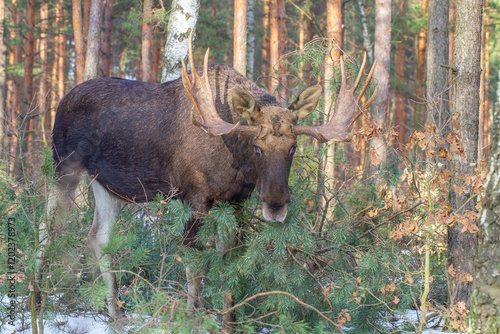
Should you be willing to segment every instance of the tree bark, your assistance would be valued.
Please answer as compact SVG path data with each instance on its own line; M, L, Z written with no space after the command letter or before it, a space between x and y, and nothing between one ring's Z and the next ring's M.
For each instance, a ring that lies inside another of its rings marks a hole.
M234 16L233 39L233 67L239 72L244 75L246 75L247 65L247 0L234 0Z
M104 5L104 0L92 0L91 2L88 33L87 40L87 52L86 52L84 80L85 81L98 77L99 62L101 39L101 30L103 13Z
M143 14L142 37L141 62L142 74L142 81L152 82L155 81L152 75L153 74L152 67L152 55L153 37L151 19L151 15L153 7L153 4L152 0L144 0Z
M386 128L387 122L387 117L389 101L390 71L391 30L392 6L392 0L376 0L375 5L375 39L374 56L378 63L374 71L373 78L379 87L378 93L371 107L371 113L374 120L380 123L383 128ZM372 166L382 165L386 163L387 157L387 144L383 138L373 137L370 143L370 153Z
M416 94L418 99L422 99L424 97L425 69L425 57L426 51L427 29L423 26L420 30L418 37L418 55L417 78L417 85ZM414 128L417 129L423 126L426 118L421 104L417 102L416 106L416 110L414 119L415 121ZM422 4L421 7L424 17L428 8L428 4L429 0L422 0Z
M170 19L167 28L167 34L163 57L162 72L162 82L178 79L181 75L181 58L186 59L187 55L189 34L191 30L195 31L198 16L198 12L200 5L200 0L172 0Z
M488 156L489 148L491 141L491 124L490 101L489 91L490 85L489 86L490 78L490 45L489 47L490 39L490 11L489 0L485 0L484 25L483 57L484 61L484 96L483 100L484 102L483 106L484 110L483 115L483 128L482 145L481 150L482 154L480 158Z
M361 20L363 28L363 39L364 47L367 53L368 59L371 65L372 63L373 65L373 54L369 33L367 20L365 8L362 0L358 0L358 7L360 11Z
M72 0L72 12L73 30L75 47L75 85L82 83L85 69L84 37L82 32L83 28L82 14L81 9L81 0Z
M63 32L65 25L63 18L64 17L63 10L64 4L64 0L60 0L57 4L58 28L59 30L58 39L58 98L59 102L65 95L65 84L66 80L65 75L66 53L66 38ZM53 118L55 118L55 108L54 110Z
M401 31L398 35L395 50L395 76L396 86L394 91L395 95L394 99L395 101L394 120L393 124L397 127L398 136L397 143L394 144L399 150L404 151L406 143L407 122L406 99L405 93L403 89L406 85L405 72L405 54L406 38ZM407 0L397 0L397 15L404 20L407 7Z
M262 82L264 86L271 90L271 85L270 87L271 82L269 79L270 69L269 71L270 65L270 34L269 30L270 24L270 0L263 0L263 19L262 23L263 27L263 33L262 58L262 67L261 74L263 78Z
M270 85L273 92L277 90L279 85L279 81L276 75L277 70L275 70L275 66L278 64L279 54L279 37L278 22L277 17L278 15L277 0L269 0L269 18L270 40L269 44L270 64L271 84Z
M441 138L445 139L449 132L450 117L449 104L448 77L448 70L440 65L449 63L448 55L449 39L449 0L430 0L428 23L427 50L427 78L426 85L427 89L426 96L426 104L427 108L426 117L426 126L434 124ZM433 162L438 162L436 157Z
M452 130L461 139L464 153L462 157L456 156L453 161L455 173L452 182L456 185L463 185L463 181L459 178L461 174L474 175L474 165L478 160L478 132L479 92L481 71L480 64L480 52L483 0L457 0L456 17L456 25L453 68L454 68L452 80L453 84L451 97L452 105ZM448 230L449 261L459 273L467 273L474 277L473 262L477 253L477 235L468 232L461 233L462 227L455 224ZM463 276L459 274L454 277L451 300L453 304L464 302L469 308L472 289L472 283L458 280ZM475 211L475 199L470 199L470 194L461 194L451 192L451 207L456 211L464 212L468 210Z
M255 19L254 0L248 0L247 11L247 72L246 74L247 78L252 79L254 75L254 68L255 46L255 34L254 27Z
M478 254L475 263L476 280L474 288L473 304L470 333L500 333L500 305L498 301L500 298L500 276L497 274L500 267L500 247L498 246L500 238L500 181L500 137L500 108L495 108L493 112L491 155L489 161L489 172L484 185L485 189L482 209L479 227L480 233ZM500 90L496 93L500 96Z
M47 107L49 99L48 96L47 81L48 75L47 77L48 39L48 20L49 8L47 0L42 0L40 11L40 23L41 27L39 52L40 58L40 67L39 88L38 101L41 117L44 117L44 133L50 133L51 125L52 121L50 112ZM43 137L44 141L46 141L46 136Z
M330 120L333 115L334 107L335 93L330 86L332 80L334 76L335 63L338 63L341 55L342 35L342 0L326 0L326 22L327 32L326 36L329 43L329 52L325 54L324 81L324 97L326 120ZM328 144L327 155L325 161L325 191L328 198L332 197L334 192L335 178L335 150L336 144L332 142ZM328 217L330 218L333 214L333 201L330 201L330 205Z
M112 20L113 0L106 0L104 11L103 36L101 52L102 53L100 61L101 75L105 77L111 76L112 58Z

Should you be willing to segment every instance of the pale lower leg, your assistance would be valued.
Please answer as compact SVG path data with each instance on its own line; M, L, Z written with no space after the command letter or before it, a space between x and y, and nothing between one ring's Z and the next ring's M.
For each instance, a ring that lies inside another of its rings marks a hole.
M107 254L103 254L102 250L109 241L111 236L113 222L119 218L122 202L112 195L102 186L97 182L92 183L96 203L93 223L89 235L89 242L94 251L99 262L101 273L108 287L106 302L109 314L115 321L123 317L123 311L119 305L118 285L114 274L109 272L110 268L110 256Z

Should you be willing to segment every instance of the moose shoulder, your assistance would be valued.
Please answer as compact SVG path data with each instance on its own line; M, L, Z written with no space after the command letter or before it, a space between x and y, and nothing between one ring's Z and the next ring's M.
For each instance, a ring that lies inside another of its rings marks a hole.
M366 58L353 86L347 87L343 62L341 58L342 83L335 105L334 115L328 123L317 127L297 125L298 119L308 116L315 108L321 96L321 86L314 86L306 89L286 108L276 98L229 66L217 64L208 66L208 51L202 68L188 73L184 65L181 79L161 84L148 83L114 78L103 78L87 81L77 86L63 98L58 107L53 132L53 150L58 181L55 194L48 203L47 213L56 212L58 207L68 207L81 174L86 171L91 175L96 206L89 241L98 258L107 256L101 251L110 238L111 224L119 215L124 202L145 202L153 199L158 193L175 196L190 203L196 212L207 213L216 201L242 202L257 188L262 204L262 213L265 220L285 221L290 200L288 180L298 135L310 135L321 141L334 140L347 140L349 136L348 128L360 113L370 105L376 93L360 108L358 103L365 90L373 72L373 68L356 98L354 93L360 81ZM117 319L122 318L116 279L105 265L108 261L101 261L103 275L108 284L107 306L111 317ZM188 266L186 270L188 285L188 310L195 308L202 272ZM196 242L196 234L201 222L196 218L187 223L184 238L185 245L200 247ZM194 66L190 42L189 47L190 65ZM224 253L228 245L221 245L220 252ZM223 298L229 302L233 299L228 295Z

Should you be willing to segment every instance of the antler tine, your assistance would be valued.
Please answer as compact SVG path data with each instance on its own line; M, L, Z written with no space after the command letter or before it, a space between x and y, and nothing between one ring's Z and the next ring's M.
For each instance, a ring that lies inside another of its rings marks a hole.
M326 123L320 126L298 126L294 127L294 132L298 135L303 134L311 136L321 142L325 142L329 140L342 141L349 141L352 137L352 133L348 131L353 122L368 108L375 98L378 88L361 109L358 104L361 97L365 92L373 74L376 62L374 64L361 90L360 94L356 97L354 95L355 91L361 80L363 70L366 65L366 56L364 56L362 66L353 86L348 87L346 82L343 56L340 58L340 62L342 77L342 83L335 104L333 117Z
M194 63L192 49L192 43L194 31L194 29L191 29L188 42L188 53L189 63L191 67L191 71L192 81L194 82L196 81L196 77L198 76L194 68Z
M361 79L367 59L367 54L366 52L367 51L363 52L363 59L362 64L358 73L358 75L353 86L355 90L359 84L361 80ZM359 102L359 100L356 101ZM360 96L362 95L361 93Z
M365 92L372 77L374 72L374 70L377 64L377 59L376 59L373 64L367 77L362 88L360 93L357 98L356 100L357 104ZM363 68L360 71L361 74L361 71Z
M208 47L204 57L203 74L205 81L207 87L210 87L208 73L208 63L209 53L210 49ZM209 96L211 100L212 98L212 93L211 89L208 89L207 93Z
M182 81L187 95L193 104L193 108L191 112L191 119L193 124L201 128L210 135L216 136L221 135L228 134L234 131L243 132L254 134L259 130L259 126L241 126L239 122L234 124L224 121L219 115L214 104L208 72L208 66L209 50L206 51L203 67L203 77L199 76L194 65L194 59L192 49L193 29L189 35L188 48L188 54L191 70L191 80L189 77L186 65L183 59L181 59L182 67ZM201 121L200 123L196 118L194 110L196 111Z

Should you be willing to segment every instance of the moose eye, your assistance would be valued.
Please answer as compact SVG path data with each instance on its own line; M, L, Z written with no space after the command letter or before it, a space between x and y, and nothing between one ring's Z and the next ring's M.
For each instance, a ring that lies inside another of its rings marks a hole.
M255 154L260 158L262 155L262 151L258 146L254 145L253 148Z
M296 150L296 145L294 145L290 148L289 153L290 156L294 154Z

